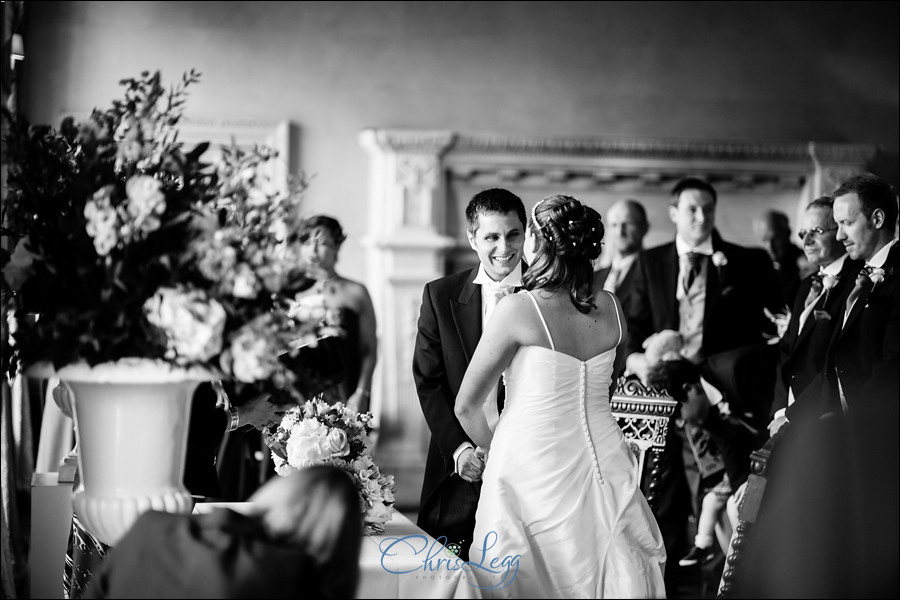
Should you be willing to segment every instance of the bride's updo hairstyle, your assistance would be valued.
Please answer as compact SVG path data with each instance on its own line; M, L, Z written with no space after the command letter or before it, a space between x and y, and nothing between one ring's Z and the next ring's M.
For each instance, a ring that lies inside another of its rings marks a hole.
M604 231L599 212L572 197L563 195L551 195L534 206L528 226L535 240L535 259L523 277L523 285L525 289L567 290L575 307L582 313L586 313L595 306L592 290L593 269L592 262L601 254Z

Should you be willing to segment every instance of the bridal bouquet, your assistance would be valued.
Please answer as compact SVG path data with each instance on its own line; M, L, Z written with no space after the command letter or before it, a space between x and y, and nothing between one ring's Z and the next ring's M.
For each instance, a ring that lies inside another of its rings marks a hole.
M390 520L393 498L394 480L392 475L384 476L371 457L373 443L370 436L372 417L371 413L360 413L340 403L330 405L319 398L289 409L276 429L264 431L266 442L271 450L276 472L282 476L303 468L318 464L327 464L340 468L353 476L359 492L361 510L366 524L378 526Z
M270 386L291 391L294 376L278 358L306 340L321 337L322 322L288 314L291 291L304 276L291 232L297 231L300 198L307 184L302 177L279 183L268 179L262 166L276 156L270 149L226 147L216 165L201 160L208 143L186 149L180 141L178 128L188 89L200 76L192 70L167 92L158 73L122 80L125 96L81 122L66 118L58 131L48 126L31 126L23 119L4 112L9 194L2 205L2 316L11 316L10 337L4 336L3 371L13 373L21 366L115 363L124 359L145 359L173 367L197 367L241 385Z

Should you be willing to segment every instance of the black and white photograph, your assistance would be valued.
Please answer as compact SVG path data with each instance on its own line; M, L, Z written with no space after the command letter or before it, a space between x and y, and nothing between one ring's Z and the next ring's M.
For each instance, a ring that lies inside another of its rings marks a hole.
M36 1L2 1L2 158L0 220L0 462L1 599L58 598L895 598L900 596L900 434L900 218L900 56L897 1Z

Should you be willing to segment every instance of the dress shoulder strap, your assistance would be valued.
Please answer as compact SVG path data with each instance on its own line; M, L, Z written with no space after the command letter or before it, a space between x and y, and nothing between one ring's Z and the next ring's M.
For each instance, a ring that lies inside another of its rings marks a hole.
M614 307L614 311L616 315L617 321L618 330L619 332L617 346L621 343L622 339L622 331L621 320L619 314L618 308L616 306L615 297L612 292L607 291L613 300Z
M551 347L551 350L555 351L555 346L550 332L536 299L530 290L526 290L533 303L545 330Z

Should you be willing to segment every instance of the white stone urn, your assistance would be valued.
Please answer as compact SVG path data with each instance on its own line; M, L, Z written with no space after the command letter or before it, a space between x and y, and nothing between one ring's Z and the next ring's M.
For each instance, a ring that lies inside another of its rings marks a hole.
M113 547L143 512L151 510L188 514L192 508L191 498L183 483L187 438L193 393L200 382L211 379L210 374L202 369L181 369L163 361L134 358L89 367L85 364L70 365L59 370L58 376L70 394L75 425L80 483L73 493L73 508L88 531L104 543Z

